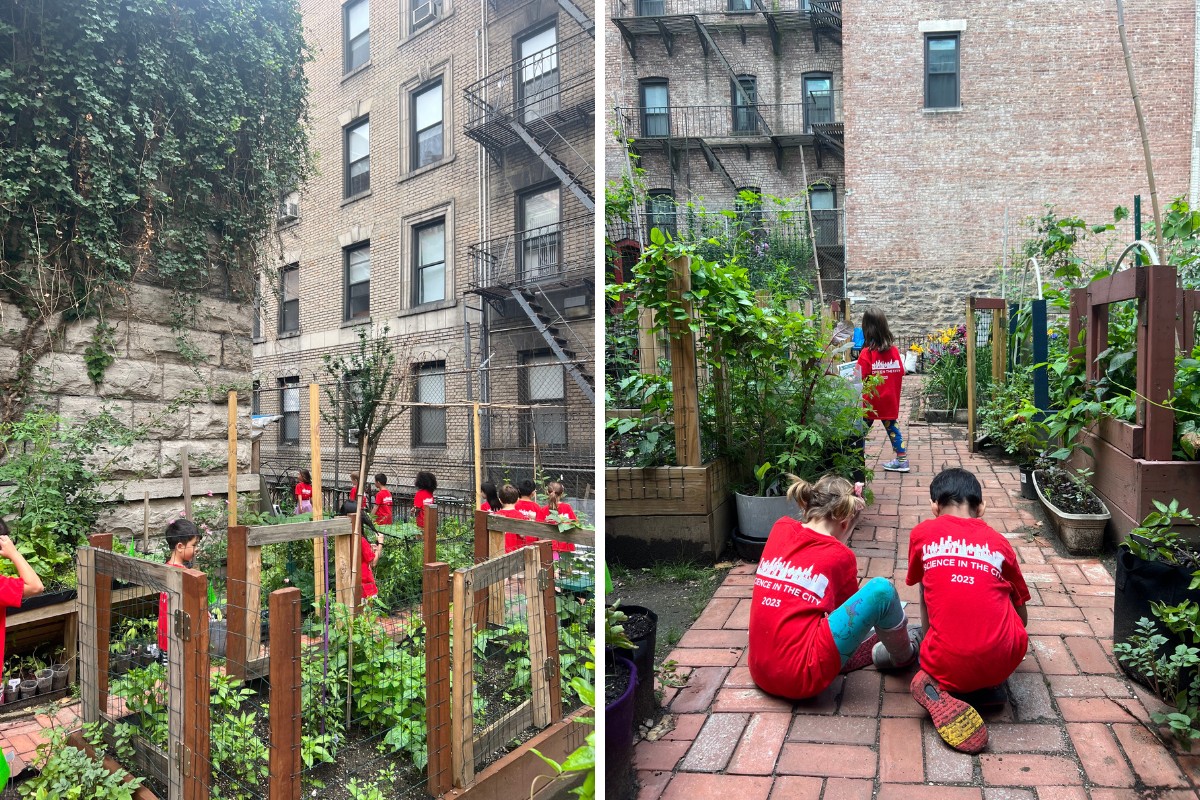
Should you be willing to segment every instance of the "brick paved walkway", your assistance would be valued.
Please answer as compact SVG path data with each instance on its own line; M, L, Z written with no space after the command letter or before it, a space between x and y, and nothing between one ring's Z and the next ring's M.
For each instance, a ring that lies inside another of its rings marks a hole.
M642 800L938 800L1094 800L1195 798L1200 776L1200 755L1188 755L1159 739L1147 711L1162 709L1157 700L1122 677L1111 654L1113 578L1098 559L1061 556L1042 532L1038 502L1020 499L1017 469L968 450L964 426L905 426L913 471L903 475L883 472L879 464L887 440L877 425L868 445L868 459L876 461L875 499L849 543L858 557L860 579L879 575L893 579L914 623L918 618L915 587L905 587L908 530L929 515L927 486L943 466L964 465L981 479L988 508L985 518L1013 542L1033 597L1029 609L1030 652L1007 684L1012 701L1001 713L986 715L991 743L978 757L957 753L944 745L907 689L914 670L888 677L871 668L840 677L820 697L797 703L768 696L753 686L746 663L747 627L755 564L737 565L672 654L687 685L664 690L664 703L675 727L656 741L641 741L634 750Z

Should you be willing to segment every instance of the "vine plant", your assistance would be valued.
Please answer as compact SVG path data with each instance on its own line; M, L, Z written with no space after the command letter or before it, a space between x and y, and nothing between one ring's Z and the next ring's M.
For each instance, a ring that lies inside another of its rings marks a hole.
M16 364L0 371L0 423L17 419L27 405L42 359L57 346L70 323L104 318L138 281L173 288L176 308L193 309L203 293L249 297L262 243L267 240L279 198L302 183L311 170L304 65L309 58L297 0L210 0L202 5L178 0L48 0L34 4L4 4L0 19L0 169L0 298L18 309L20 319L3 321L15 334ZM113 355L102 326L85 353L90 378L100 380Z

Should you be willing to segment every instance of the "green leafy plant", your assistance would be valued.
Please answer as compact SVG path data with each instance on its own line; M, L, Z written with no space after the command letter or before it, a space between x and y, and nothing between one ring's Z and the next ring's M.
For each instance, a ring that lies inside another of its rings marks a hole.
M259 717L266 714L266 704L247 708L247 703L255 694L239 680L220 672L212 674L210 681L211 691L211 757L214 773L221 773L227 781L214 781L212 792L213 800L254 800L260 796L258 787L265 782L268 776L269 747L256 733Z
M1178 500L1174 499L1168 503L1152 500L1154 509L1143 520L1140 525L1132 529L1122 544L1140 559L1180 565L1200 572L1200 559L1193 548L1184 543L1175 528L1179 525L1194 525L1198 521L1189 509L1181 508ZM1200 588L1200 580L1194 575L1190 589Z
M569 754L561 764L533 748L535 754L554 770L554 776L551 780L565 780L581 773L584 777L583 782L570 791L581 800L595 800L595 774L596 760L594 718L580 718L580 722L593 725L593 729L585 736L585 743ZM593 682L587 678L580 676L572 679L570 686L584 706L595 709L595 690ZM538 781L536 777L530 786L530 796L532 800L538 787ZM591 659L587 667L594 668L595 647L593 642L590 648Z
M1195 671L1200 662L1200 648L1178 644L1173 651L1163 653L1169 641L1159 631L1156 623L1144 617L1137 621L1135 633L1131 635L1128 642L1117 642L1113 648L1117 659L1134 673L1142 677L1159 698L1176 706L1176 711L1167 713L1155 712L1150 716L1155 723L1168 726L1172 734L1188 751L1191 743L1200 737L1200 731L1197 727L1200 716L1200 672ZM1154 612L1157 617L1161 611L1156 607ZM1191 633L1195 632L1193 615ZM1189 685L1183 685L1184 680L1190 680Z
M99 725L93 723L83 726L84 739L97 750L97 755L93 756L67 743L65 730L58 727L49 728L45 741L37 747L38 774L20 785L18 790L21 797L27 800L131 800L142 783L141 778L135 778L123 769L119 768L111 772L104 765L102 755L106 746Z
M1015 372L1009 375L1006 382L993 386L991 396L980 406L979 417L981 430L985 433L1007 453L1017 458L1023 464L1032 463L1045 445L1049 431L1033 401L1033 388L1031 379L1025 374Z

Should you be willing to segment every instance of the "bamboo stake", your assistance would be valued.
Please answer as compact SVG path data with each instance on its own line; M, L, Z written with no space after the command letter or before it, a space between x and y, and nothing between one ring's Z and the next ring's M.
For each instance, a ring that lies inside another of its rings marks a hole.
M1116 0L1118 17L1118 29L1128 78L1140 132L1155 225L1156 243L1160 261L1166 260L1162 234L1162 223L1153 168L1148 132L1137 86L1124 21L1124 11L1123 0Z
M482 440L480 420L480 403L473 403L473 412L474 425L473 434L474 470L475 484L477 495L476 509L480 507L484 499L482 491Z
M323 510L319 494L320 468L320 398L318 385L309 383L310 446L311 460L310 471L313 478L313 521L320 521ZM323 559L323 541L315 538L313 542L314 556L314 577L315 595L318 602L324 595L325 573Z
M238 406L238 396L236 391L229 391L228 396L228 495L227 500L228 528L237 525L237 496L238 462L237 452L238 442L237 422Z

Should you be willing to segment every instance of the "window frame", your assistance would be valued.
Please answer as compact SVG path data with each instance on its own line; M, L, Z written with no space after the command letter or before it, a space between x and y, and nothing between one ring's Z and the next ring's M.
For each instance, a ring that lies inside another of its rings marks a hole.
M518 388L518 396L521 404L529 407L522 410L523 423L520 427L520 447L533 446L534 436L538 425L537 406L550 406L562 409L562 419L552 421L556 426L561 424L562 442L548 442L538 441L538 448L566 450L570 442L569 417L567 413L567 402L568 396L566 367L555 356L551 350L543 348L519 353L519 368L521 373ZM559 397L534 400L532 396L532 368L539 366L554 366L558 368L561 385L561 393Z
M343 159L344 185L343 199L348 200L370 192L371 154L369 122L370 124L370 114L355 119L343 128L343 145L344 155ZM351 162L350 147L350 138L353 133L363 127L367 127L367 152L365 156ZM351 171L353 166L364 161L366 162L365 178L366 186L352 193L351 182Z
M923 42L924 58L924 109L935 110L941 110L961 108L961 32L951 31L949 32L925 33ZM954 42L954 69L953 73L954 97L953 105L931 105L930 86L930 65L931 41L944 41L948 40Z
M446 409L417 406L413 410L412 447L433 448L445 448L448 443ZM415 403L430 402L422 399L421 388L421 375L441 375L443 404L446 400L446 377L447 373L445 359L418 363L413 365L413 399ZM441 417L441 441L426 441L423 437L424 419L432 414Z
M538 277L548 274L560 274L564 268L563 216L563 186L559 181L553 180L529 186L515 193L518 246L518 278L522 281L529 281L531 267L527 262L527 243L541 240L534 247L540 247L553 241L554 255L554 269L552 273L547 273L547 265L536 263L536 273ZM530 228L527 223L526 210L527 202L535 196L549 193L557 191L557 218L555 222ZM529 231L553 227L554 231L528 237Z
M671 130L670 97L670 86L668 78L650 77L639 80L639 91L641 126L642 137L669 137ZM647 112L650 107L647 103L646 88L661 86L666 91L666 104L663 113L654 115L656 117L665 117L666 127L665 133L650 133L649 128L650 116Z
M758 95L757 76L750 74L739 74L731 83L732 131L735 135L740 134L752 135L761 133L761 128L758 109ZM741 85L743 90L752 100L752 105L740 105L737 85ZM749 116L749 127L739 127L739 116L744 117ZM748 79L753 84L748 88L742 83Z
M814 70L802 74L801 79L804 129L806 133L811 133L813 124L824 124L825 121L814 121L812 117L816 107L815 101L811 107L808 88L808 80L829 80L829 122L836 122L836 111L834 105L833 73L825 70Z
M559 31L557 17L516 33L513 38L515 73L514 95L522 122L531 123L557 112L561 106L562 72L560 47L563 41ZM522 57L524 43L549 31L554 31L554 45L553 68L540 73L531 81L525 80L525 71L531 67L525 62L552 48L546 47ZM546 77L552 73L554 77L552 84ZM529 93L530 85L535 88Z
M342 6L343 14L343 75L348 75L370 62L370 0L352 0ZM367 4L367 24L365 30L352 39L350 35L350 10L362 4ZM365 35L367 42L367 48L366 57L359 64L352 64L353 42Z
M282 377L277 380L277 385L280 392L280 410L281 416L279 432L279 447L298 447L300 443L300 394L299 375ZM294 415L296 434L294 438L289 438L287 434L289 415ZM296 409L292 411L287 410L287 399L289 391L294 393Z
M299 317L299 262L292 262L280 269L280 282L279 305L277 327L277 333L281 335L298 333L300 328ZM287 284L288 276L293 273L296 277L296 291L294 299L287 296ZM288 316L287 311L289 305L295 303L294 327L287 327Z
M370 288L371 278L370 274L371 264L370 240L363 240L343 249L343 323L352 323L371 319L370 304L371 299ZM350 280L350 270L352 254L366 249L367 254L368 276L365 281L358 281L352 284ZM351 289L366 283L366 313L355 316L351 316Z
M646 194L646 205L647 227L652 229L656 227L674 236L677 230L675 197L672 189L649 189ZM669 200L671 205L670 212L657 211L653 203L665 199ZM655 224L657 218L669 216L665 226Z
M410 136L411 146L410 171L414 171L435 165L445 160L446 156L445 94L446 90L444 77L440 75L422 84L409 93L410 115ZM419 96L435 88L439 88L441 95L441 101L438 105L439 111L438 120L436 124L441 130L441 139L440 150L437 158L424 164L420 163L420 134L431 129L435 125L430 125L423 129L418 127L417 101Z
M449 267L447 257L447 223L445 215L428 220L412 225L412 261L413 265L412 276L412 302L414 306L422 306L446 301L448 293L447 279ZM442 230L443 252L441 262L427 264L421 264L420 241L420 234L424 231L440 226ZM443 277L442 286L442 297L435 299L422 299L422 271L441 263Z

